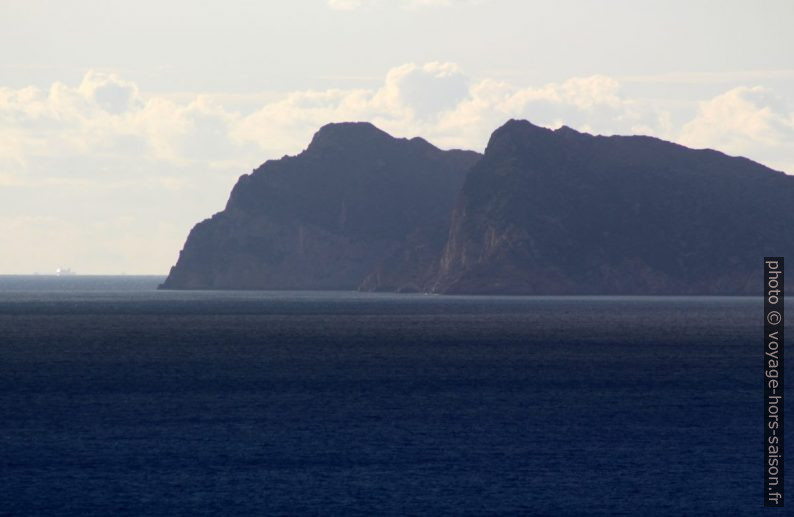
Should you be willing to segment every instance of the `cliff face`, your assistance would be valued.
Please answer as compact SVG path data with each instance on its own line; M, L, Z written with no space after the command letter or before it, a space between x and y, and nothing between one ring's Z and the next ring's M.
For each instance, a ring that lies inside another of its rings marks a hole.
M434 274L422 287L427 290L444 293L613 294L761 294L763 256L790 255L794 252L794 178L743 158L733 158L712 150L694 150L649 137L596 137L564 127L553 132L524 121L510 121L493 133L483 158L469 171L454 212L448 238Z
M743 158L733 158L712 150L694 150L649 137L593 136L564 127L552 132L523 121L510 121L493 133L484 156L465 151L441 151L421 139L396 139L366 123L331 124L322 128L302 154L269 162L237 181L225 210L195 226L163 287L181 289L347 289L488 294L761 294L763 256L794 256L794 178Z
M307 149L299 155L266 162L252 173L241 177L233 189L225 210L196 225L190 233L178 261L161 287L173 289L356 289L363 284L365 289L380 290L418 289L414 279L423 275L415 269L426 265L418 257L427 255L436 260L443 246L452 208L466 172L479 157L477 153L466 151L441 151L422 139L396 139L367 123L328 124L317 132Z

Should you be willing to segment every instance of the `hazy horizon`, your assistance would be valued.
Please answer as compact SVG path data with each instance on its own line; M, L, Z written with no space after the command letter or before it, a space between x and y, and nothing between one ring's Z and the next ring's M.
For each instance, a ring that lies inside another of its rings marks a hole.
M320 126L330 122L366 119L396 137L421 136L439 147L482 150L491 132L511 117L550 127L564 125L595 134L646 134L697 148L706 147L745 157L794 174L794 39L788 26L794 17L794 4L778 0L759 7L738 2L600 3L577 1L547 3L491 0L313 1L283 3L211 2L199 8L183 0L162 5L149 1L132 4L86 0L67 3L9 1L0 6L0 230L7 243L0 257L0 274L52 274L59 266L83 274L165 275L174 263L191 226L223 208L234 181L266 160L300 152Z

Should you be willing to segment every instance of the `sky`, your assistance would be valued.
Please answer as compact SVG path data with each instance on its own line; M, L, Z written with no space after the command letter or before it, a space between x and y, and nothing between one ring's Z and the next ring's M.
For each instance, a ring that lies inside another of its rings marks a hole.
M221 1L3 0L0 4L0 274L50 274L62 266L84 274L167 274L193 224L222 210L235 181L265 161L303 150L319 127L330 122L367 120L398 137L422 136L439 147L484 150L491 132L510 118L523 118L552 129L564 125L595 134L648 134L697 148L710 148L746 157L791 174L794 168L794 1L701 1L361 0Z

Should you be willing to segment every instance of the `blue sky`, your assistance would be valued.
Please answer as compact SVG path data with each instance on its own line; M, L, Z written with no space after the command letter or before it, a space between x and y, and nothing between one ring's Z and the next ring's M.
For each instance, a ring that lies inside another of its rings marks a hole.
M0 234L5 242L0 257L0 273L47 273L66 266L83 273L165 273L174 261L191 225L221 209L236 178L266 160L301 151L321 124L344 120L369 120L397 136L424 136L438 146L483 149L491 131L509 118L524 118L552 128L563 124L597 134L649 134L696 147L713 147L794 174L794 37L790 28L794 15L794 2L619 1L355 0L269 2L191 1L6 1L0 4Z

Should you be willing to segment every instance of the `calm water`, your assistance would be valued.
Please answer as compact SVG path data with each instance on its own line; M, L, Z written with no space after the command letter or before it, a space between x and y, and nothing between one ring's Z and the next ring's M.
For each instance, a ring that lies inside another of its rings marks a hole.
M762 513L761 393L761 298L471 297L291 292L157 292L152 289L162 279L151 277L0 277L0 514L341 514L610 514L689 514L744 515Z

